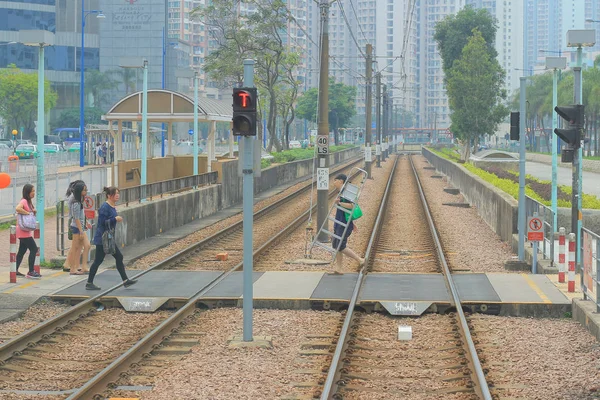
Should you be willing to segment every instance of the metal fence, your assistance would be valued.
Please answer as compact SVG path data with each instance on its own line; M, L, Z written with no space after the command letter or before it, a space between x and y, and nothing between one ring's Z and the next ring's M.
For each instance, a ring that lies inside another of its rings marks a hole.
M213 172L180 178L122 189L119 190L120 194L120 199L117 205L128 205L133 202L142 202L143 199L151 199L154 197L163 197L164 194L174 193L195 187L200 187L217 183L218 172ZM68 233L68 218L66 214L69 208L65 206L66 200L62 199L56 202L57 217L57 230L56 239L57 249L63 255L67 249L65 237ZM89 195L95 199L94 201L96 211L102 205L105 199L104 193L98 190L95 195ZM86 223L90 222L91 228L89 235L93 237L94 229L94 220L87 220L87 210L86 212Z
M600 283L599 279L600 263L600 258L597 250L600 249L600 236L585 228L582 228L582 278L581 276L582 283L581 285L583 294L585 299L594 301L596 305L596 312L600 313Z
M529 217L534 216L534 213L537 213L537 217L541 219L543 223L544 239L542 246L542 255L543 259L550 259L552 265L554 265L554 248L555 246L553 220L554 222L554 213L552 209L542 204L528 196L526 196L526 216Z
M45 173L45 208L54 207L57 202L64 198L66 190L70 182L79 179L85 181L89 191L92 193L100 192L104 186L108 185L108 173L107 168L97 168L93 169L88 169L75 172L56 173ZM0 217L13 215L17 204L21 200L22 194L22 187L27 183L32 183L35 187L37 180L36 173L31 173L27 175L14 177L11 173L11 183L10 187L0 190Z

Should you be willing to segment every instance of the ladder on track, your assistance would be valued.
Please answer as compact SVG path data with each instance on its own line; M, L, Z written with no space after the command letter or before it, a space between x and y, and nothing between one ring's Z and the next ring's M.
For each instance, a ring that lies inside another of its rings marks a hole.
M340 248L351 222L353 213L358 204L358 200L368 176L367 172L361 168L353 167L348 176L362 175L361 181L358 185L351 183L349 177L340 190L338 198L342 198L347 202L352 203L352 208L345 208L334 202L328 211L327 218L324 220L317 233L313 238L312 242L309 248L309 258L311 258L314 247L322 249L330 253L331 257L330 263L334 261ZM343 210L346 214L346 222L342 222L335 219L332 215L332 210ZM318 240L322 234L331 239L332 246ZM335 234L335 225L339 225L344 228L341 236ZM331 220L334 224L333 232L329 231L326 227ZM336 239L338 245L333 246L334 240L332 239Z

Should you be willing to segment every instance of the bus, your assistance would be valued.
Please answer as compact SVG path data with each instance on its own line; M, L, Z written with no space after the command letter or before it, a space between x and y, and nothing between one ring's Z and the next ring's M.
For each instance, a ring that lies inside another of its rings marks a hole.
M72 143L76 142L80 142L80 137L79 128L57 128L52 131L52 135L58 136L64 144L65 148L68 148Z

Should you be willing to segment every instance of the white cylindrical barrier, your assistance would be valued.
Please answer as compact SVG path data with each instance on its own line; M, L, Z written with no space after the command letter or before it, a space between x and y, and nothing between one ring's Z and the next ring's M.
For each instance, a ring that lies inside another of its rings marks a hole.
M575 292L575 279L576 249L576 235L573 233L569 233L569 243L568 248L569 252L568 271L568 292L572 293Z
M37 251L34 266L34 271L38 273L39 275L40 271L40 247L39 242L40 236L39 221L36 225L36 229L34 231L34 239L37 247Z
M16 226L12 225L10 227L10 283L17 283L16 276L16 271L17 273L16 264L17 243L16 232Z
M558 282L563 283L565 282L565 252L566 232L565 228L560 227L559 232L559 244L558 251L559 249L558 262L558 266L559 270L558 277Z

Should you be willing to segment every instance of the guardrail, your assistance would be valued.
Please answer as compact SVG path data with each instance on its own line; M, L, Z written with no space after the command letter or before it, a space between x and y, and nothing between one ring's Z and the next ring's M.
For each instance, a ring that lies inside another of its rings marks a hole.
M552 267L554 264L554 258L555 234L553 225L554 213L551 208L544 205L530 197L526 195L526 216L530 217L537 213L537 217L541 219L543 223L544 239L542 246L542 255L543 259L550 259Z
M600 314L600 277L599 273L600 269L600 255L597 253L600 248L600 236L585 228L582 228L582 244L583 248L582 255L582 283L581 285L583 294L585 299L594 301L596 305L596 312Z

